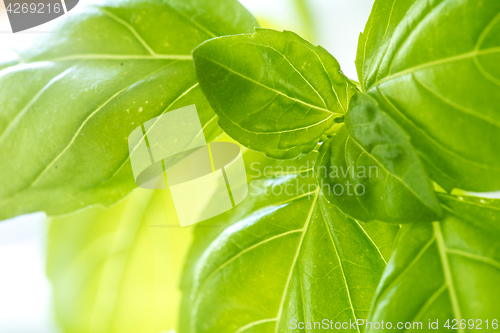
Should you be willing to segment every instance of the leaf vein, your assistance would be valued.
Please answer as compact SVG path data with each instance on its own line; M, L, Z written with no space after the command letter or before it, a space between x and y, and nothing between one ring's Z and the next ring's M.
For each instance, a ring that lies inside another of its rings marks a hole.
M447 253L447 249L445 245L443 236L439 222L433 222L433 227L435 238L436 236L438 250L442 265L444 277L449 290L449 294L452 307L455 318L460 322L462 317L457 295L455 289L452 275L451 270L448 259ZM463 333L465 331L459 327L459 332Z
M426 132L420 127L418 126L411 120L400 110L396 107L382 91L378 86L377 90L387 103L402 117L414 128L418 131L430 141L439 149L445 153L452 156L457 159L461 160L468 164L475 165L484 169L498 171L500 168L495 168L491 166L473 161L468 159L457 153L452 151L444 146L435 139L433 138Z
M316 204L319 194L319 189L318 189L314 198L309 212L303 228L302 233L290 270L285 286L283 293L278 310L277 317L277 322L275 328L275 333L278 333L279 325L281 318L285 300L288 289L300 252L301 248L311 220Z
M339 261L339 267L341 271L344 282L346 289L347 296L354 321L357 321L357 317L355 313L354 307L352 301L348 284L346 276L344 271L343 264L343 259L341 259L337 249L337 247L332 234L329 226L326 220L322 214L323 220L325 222L325 226L328 232L331 242L336 255ZM360 333L359 327L357 325L357 329L358 333Z
M127 28L139 42L152 56L156 55L155 51L151 48L133 26L104 8L99 6L100 7L96 7L107 16L113 20Z

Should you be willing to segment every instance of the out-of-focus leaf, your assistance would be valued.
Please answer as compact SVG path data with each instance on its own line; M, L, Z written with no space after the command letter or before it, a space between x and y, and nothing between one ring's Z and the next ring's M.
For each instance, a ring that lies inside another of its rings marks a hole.
M301 24L301 28L302 34L300 31L296 31L301 35L307 40L314 43L317 38L317 30L318 26L312 8L311 1L307 0L293 0L294 7L299 17L299 20Z
M142 123L161 114L187 105L196 104L207 140L212 140L219 132L215 116L198 86L191 55L192 50L205 40L222 35L251 32L257 24L251 15L235 0L204 1L200 0L109 0L105 1L83 3L57 21L52 33L46 34L25 52L21 52L18 64L5 67L0 72L0 220L35 211L44 211L51 216L65 214L93 204L108 206L120 200L136 187L129 162L128 135Z
M286 31L282 32L266 29L256 29L255 33L214 39L200 45L193 53L197 74L201 87L209 102L219 117L219 124L226 133L243 145L276 158L292 158L312 151L323 134L335 124L335 118L343 116L348 108L350 98L357 88L344 76L336 59L321 47L312 45L294 33Z
M439 319L439 329L434 332L450 332L444 326L447 320L457 319L459 323L464 320L466 329L457 324L458 332L476 332L476 326L487 332L492 331L492 320L500 317L500 308L498 304L500 293L498 285L500 278L500 201L469 197L455 197L447 195L439 195L448 216L441 222L428 223L417 223L403 226L394 250L374 299L369 321L374 322L422 322L424 330L428 327L429 319L433 322ZM468 325L470 318L474 320L473 330ZM489 320L489 330L486 326L485 320ZM374 329L366 332L380 332Z
M234 210L198 226L194 237L195 241L210 233L209 240L203 244L196 241L193 246L183 280L191 281L184 286L184 305L181 320L181 333L238 332L296 332L290 326L290 320L307 321L320 321L326 318L335 318L340 321L366 317L372 297L392 248L393 241L399 227L391 225L379 223L362 224L348 217L325 200L319 192L311 166L318 153L314 152L300 160L282 161L277 163L271 160L253 168L250 174L256 170L266 171L250 183L250 192L246 200ZM217 231L206 229L211 225L220 225Z
M123 202L108 210L96 207L67 217L51 220L48 238L47 273L53 286L55 314L62 331L69 333L149 333L154 333L170 331L177 320L180 295L178 288L180 274L191 239L192 228L179 228L173 204L166 191L154 191L139 189Z
M441 216L441 208L427 175L405 132L385 113L371 97L359 92L351 101L351 106L345 118L345 126L331 139L322 145L316 169L322 191L328 199L351 217L367 222L374 220L393 223L428 222L438 220Z
M483 192L500 190L500 155L497 150L500 145L500 46L500 2L493 0L480 1L474 0L449 1L443 0L376 0L370 18L359 41L357 60L358 73L363 90L374 96L385 110L400 124L411 137L414 145L430 173L431 178L447 189L455 187L467 190Z

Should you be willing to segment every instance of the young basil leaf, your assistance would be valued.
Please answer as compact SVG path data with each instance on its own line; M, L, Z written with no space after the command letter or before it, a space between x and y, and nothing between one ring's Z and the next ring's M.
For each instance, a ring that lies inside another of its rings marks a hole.
M376 97L390 115L406 130L430 173L431 178L448 190L454 187L481 192L500 190L500 155L497 150L500 145L500 53L500 1L486 1L479 3L475 0L453 1L409 0L405 1L377 0L365 30L359 41L357 66L363 90Z
M405 223L421 221L434 221L440 217L441 208L426 174L404 131L385 113L381 111L375 100L363 93L358 93L352 98L350 109L346 116L345 125L333 138L321 146L316 172L323 192L330 202L334 203L343 211L354 218L367 222L374 220L392 223Z
M178 288L184 256L188 249L191 238L191 229L167 227L165 221L177 221L175 209L171 198L166 197L166 192L139 189L121 203L109 209L94 207L66 217L52 220L48 231L47 274L52 284L55 316L62 331L70 333L83 332L108 333L154 333L171 331L175 326L180 298Z
M467 323L466 327L455 325L459 332L475 331L476 326L491 331L491 320L500 317L498 280L500 280L500 248L491 244L497 244L500 236L500 201L496 200L493 204L480 199L439 195L449 215L441 222L412 224L403 226L391 258L377 291L369 318L370 322L422 322L424 331L428 328L429 322L439 321L439 332L445 331L444 326L448 320L451 328L453 319ZM473 330L468 326L470 318L474 321ZM380 332L375 329L369 329L365 332ZM489 328L486 327L485 319L489 319Z
M197 74L201 87L209 102L219 117L219 124L226 133L246 147L263 152L272 157L287 159L312 151L323 134L335 124L335 119L345 114L349 104L349 100L356 88L343 74L337 61L325 49L313 45L291 32L281 32L265 29L256 29L255 33L214 39L204 43L193 51L193 55Z
M216 117L198 86L190 51L205 40L224 34L251 32L256 23L249 13L235 0L224 0L215 2L196 0L183 1L169 0L109 1L98 4L81 5L58 21L53 33L47 34L21 56L19 64L4 68L0 73L0 104L2 108L0 122L0 220L26 213L43 210L50 215L60 215L95 204L108 206L120 200L136 187L130 165L127 140L130 133L142 123L165 112L196 103L207 140L211 140L220 133L216 123Z
M189 271L193 279L190 292L183 297L189 304L181 321L190 321L181 333L212 332L291 332L294 321L321 321L326 318L335 318L339 321L348 321L366 317L368 308L392 247L399 226L379 223L361 224L347 216L326 201L317 189L311 169L301 172L290 172L262 178L250 183L250 187L253 192L234 215L212 220L211 224L226 223L227 227L210 244L201 249L198 243L193 244L197 258L191 261L194 268ZM313 192L307 192L311 184Z

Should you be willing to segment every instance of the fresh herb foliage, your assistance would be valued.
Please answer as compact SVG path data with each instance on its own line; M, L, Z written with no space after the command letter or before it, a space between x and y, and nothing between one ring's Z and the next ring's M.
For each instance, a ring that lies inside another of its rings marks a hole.
M457 319L461 325L457 325L459 332L475 331L477 326L487 331L492 331L491 320L498 318L500 291L498 284L500 277L500 251L497 245L500 234L500 200L489 200L470 197L459 197L447 195L439 195L447 215L443 220L430 223L416 223L403 226L391 258L377 291L370 314L370 321L421 322L425 325L438 319L442 326L448 320ZM478 325L489 318L489 329L484 324ZM474 320L470 328L470 319ZM377 332L377 330L368 330L368 332Z
M219 124L224 131L243 145L276 158L291 158L313 150L321 137L335 124L335 119L344 115L347 111L350 97L354 94L355 87L343 74L336 59L321 47L313 45L291 32L279 32L267 29L256 29L255 34L224 37L212 40L199 46L193 53L199 81L203 91L219 117Z
M500 201L461 195L465 191L500 191L500 2L496 0L376 0L366 27L360 38L356 62L360 85L345 77L333 55L292 33L259 28L249 13L235 0L210 1L198 0L110 0L98 5L87 5L61 19L59 28L28 51L21 53L17 63L0 64L0 151L2 179L0 185L0 219L43 209L50 215L65 214L94 204L111 205L127 195L135 187L127 157L127 135L144 120L189 104L196 104L209 141L224 131L249 150L245 152L246 163L259 160L261 169L279 165L301 170L252 179L248 198L233 210L197 225L182 280L183 297L178 328L179 333L292 332L290 321L311 322L327 319L340 322L361 319L381 322L436 321L500 318L500 251ZM100 239L101 231L68 232L70 222L57 221L51 231L51 252L56 253L63 240L90 234L69 253L76 257ZM55 283L56 296L65 295L65 268L49 261L49 275ZM353 188L363 184L364 194L333 193L336 184L348 183ZM79 326L71 327L72 316L58 309L68 331L86 331ZM378 170L376 176L357 174L359 167ZM139 236L141 216L135 217L132 224ZM102 316L116 327L132 327ZM469 326L458 325L458 332L473 332ZM363 327L341 331L364 332ZM80 263L95 266L97 259ZM437 332L449 332L441 324ZM72 290L76 298L85 296ZM152 323L153 329L166 327Z
M17 64L5 67L0 72L0 104L2 108L0 123L0 220L21 214L44 210L49 216L65 214L92 205L110 206L120 200L136 187L129 160L128 137L132 131L146 121L165 112L189 105L196 104L206 137L209 141L220 134L215 115L201 92L193 66L191 50L204 41L220 35L251 32L257 23L237 1L180 1L125 0L86 5L82 4L59 20L53 32L40 38L34 46L21 53Z
M458 188L475 191L494 191L500 189L500 154L494 153L500 145L500 69L499 65L500 43L500 2L493 0L480 1L468 0L453 1L445 0L380 0L375 3L364 33L360 37L356 62L362 89L375 97L384 108L405 130L411 136L412 142L427 167L431 178L447 189Z
M220 119L220 127L241 144L276 158L291 158L302 152L308 152L316 142L322 143L314 169L320 191L307 200L301 198L277 207L269 198L269 207L256 211L251 209L217 237L200 255L191 274L196 283L186 296L196 300L187 314L192 323L190 332L294 332L290 320L313 322L326 318L341 321L368 318L373 321L422 321L428 326L428 319L442 321L438 331L445 331L443 318L457 321L500 316L498 279L499 261L497 247L499 212L499 201L435 193L442 190L500 191L500 155L495 152L500 143L500 37L500 3L496 1L478 1L377 0L360 42L356 64L360 81L359 91L346 80L335 61L312 46L296 48L297 38L294 34L259 29L253 34L225 37L205 42L194 51L194 61L202 90ZM366 229L381 232L387 223L403 224L394 250L373 298L373 283L385 261L374 262L378 243L364 243L357 233L365 230L364 237L375 239ZM361 195L334 192L335 185L346 183L366 189ZM379 175L372 177L357 173L360 167L375 167ZM333 95L342 96L337 104L324 85L329 82ZM319 108L329 110L335 120L331 124L326 113L318 112ZM457 326L460 332L471 331L470 327ZM330 237L331 243L320 242L325 235ZM341 330L347 332L365 331L361 328ZM356 246L349 246L345 239L353 241ZM342 81L347 92L342 95ZM325 118L330 128L323 128Z
M378 105L370 96L359 93L351 99L351 108L345 118L345 126L332 138L322 145L316 168L323 193L341 209L353 217L366 222L377 220L392 223L426 222L438 219L441 213L440 206L421 163L403 130L385 113L379 109ZM352 184L346 188L345 184Z

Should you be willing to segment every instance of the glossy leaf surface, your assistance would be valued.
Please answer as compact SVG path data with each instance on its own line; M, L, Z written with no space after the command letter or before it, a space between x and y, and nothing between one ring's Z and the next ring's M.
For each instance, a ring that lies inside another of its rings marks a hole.
M348 321L366 317L373 294L391 250L398 227L379 223L362 224L348 217L335 207L329 204L319 192L310 170L301 172L289 172L259 179L250 184L251 192L234 216L230 215L221 220L212 220L211 223L227 223L227 227L207 246L198 252L199 258L194 261L193 280L190 291L185 297L190 303L183 319L189 322L189 329L184 332L294 332L292 320L303 321L320 321L326 318L335 318L340 321Z
M433 322L439 320L439 328L436 332L449 332L444 326L447 320L463 320L467 325L456 325L457 332L476 332L478 327L485 331L493 331L492 320L498 318L500 311L498 304L500 293L498 282L500 278L500 251L497 245L500 234L500 205L498 200L440 195L441 200L448 215L442 222L412 224L403 226L394 250L375 297L369 320L376 322L384 321L399 322L423 322L424 331L428 327L429 319ZM474 326L469 327L469 319L474 319ZM489 320L489 329L486 325L485 320ZM367 332L379 332L374 329Z
M94 204L108 206L120 200L136 187L131 170L127 141L129 134L144 122L165 112L196 103L207 141L219 134L215 116L198 86L190 51L203 41L224 34L251 32L257 23L237 1L227 0L212 2L195 0L185 1L170 0L110 1L82 4L56 22L53 33L47 34L28 50L21 53L18 64L5 67L0 72L0 175L0 220L25 213L42 210L51 215L60 215Z
M405 133L386 113L379 109L377 102L367 95L359 93L351 99L351 107L345 118L345 126L329 141L322 145L316 168L322 191L330 202L334 203L343 211L354 218L367 222L374 220L393 223L403 223L433 221L440 218L441 208L424 169Z
M365 30L359 41L357 60L358 75L362 83L362 89L375 97L383 107L405 130L411 137L414 145L434 180L447 189L456 187L479 192L500 190L500 156L497 152L500 144L500 50L500 2L492 0L484 1L469 0L459 1L433 0L377 0Z
M257 29L254 34L248 34L237 36L229 36L212 40L201 45L193 53L197 73L201 87L218 116L221 128L234 139L243 145L276 158L290 158L312 151L323 134L335 124L334 120L347 112L349 100L356 88L343 74L337 61L325 49L311 44L292 32L281 32L265 29Z

